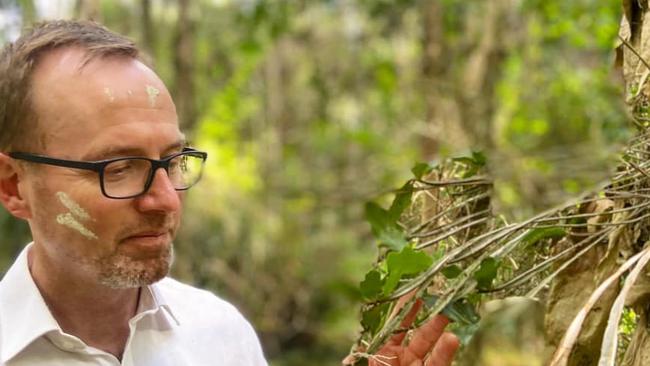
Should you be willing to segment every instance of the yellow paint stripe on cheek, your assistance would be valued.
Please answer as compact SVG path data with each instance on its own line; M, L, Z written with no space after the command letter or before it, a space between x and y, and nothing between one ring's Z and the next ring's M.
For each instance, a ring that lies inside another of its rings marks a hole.
M61 225L65 226L76 231L85 237L89 239L93 239L95 240L99 238L94 233L88 229L82 224L74 218L74 216L70 213L65 214L61 214L56 217L56 221Z
M65 192L57 192L56 195L62 205L66 207L69 211L68 213L58 215L56 218L57 223L67 227L79 233L89 239L98 239L95 233L94 233L77 220L77 218L82 221L92 220L89 214Z
M90 215L78 204L68 195L64 192L57 192L56 195L60 202L75 216L84 221L90 220Z

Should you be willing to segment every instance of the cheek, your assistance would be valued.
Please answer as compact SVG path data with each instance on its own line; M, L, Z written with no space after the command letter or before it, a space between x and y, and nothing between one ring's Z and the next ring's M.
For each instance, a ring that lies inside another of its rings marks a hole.
M86 208L67 193L62 191L57 191L55 195L62 210L61 212L57 214L55 219L57 224L62 226L89 240L98 240L99 238L92 228L93 224L97 221L89 212Z

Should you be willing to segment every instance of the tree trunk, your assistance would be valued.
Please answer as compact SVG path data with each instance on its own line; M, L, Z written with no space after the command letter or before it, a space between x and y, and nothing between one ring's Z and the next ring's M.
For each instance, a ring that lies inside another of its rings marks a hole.
M76 14L78 19L92 20L100 22L102 21L101 14L101 4L99 0L78 0L75 9Z
M646 22L646 18L650 13L647 0L623 0L624 13L619 32L619 36L623 39L623 43L617 49L616 65L622 68L625 85L625 98L634 121L638 124L646 124L648 119L647 115L650 98L650 85L648 78L650 67L647 62L650 58L650 21ZM639 279L627 300L627 305L633 306L638 316L636 329L626 353L622 364L628 366L636 366L647 365L650 361L650 328L648 324L648 311L650 307L650 280L647 274Z
M438 0L427 0L422 2L422 56L423 90L425 110L426 131L420 142L422 156L426 161L435 157L440 149L462 151L472 147L486 148L492 145L492 123L495 111L495 91L502 64L507 55L506 51L512 48L511 41L515 32L514 18L520 0L492 0L475 3L467 7L468 14L456 15L464 19L460 29L444 29L444 13L447 5ZM447 45L451 41L446 33L456 33L461 42L454 38L453 42L462 44ZM468 55L463 49L471 50Z
M436 83L443 73L443 58L442 60L443 49L442 5L437 1L433 0L423 2L423 9L422 72L424 77L425 119L427 125L427 129L430 130L429 126L438 122L438 97L436 89ZM422 157L427 160L433 159L437 154L439 147L439 143L436 134L425 134L421 139L420 145Z
M141 12L142 30L142 43L143 47L147 52L149 57L154 58L155 44L155 39L154 30L151 12L151 0L141 0L140 5Z
M18 4L20 8L21 12L23 25L29 25L33 24L36 20L36 9L33 0L19 0Z
M191 13L191 0L178 0L178 18L176 36L176 50L174 60L175 72L174 97L180 121L181 128L185 131L190 132L195 124L197 117L197 113L195 105L195 86L192 77L194 74L193 68L194 56L194 23Z

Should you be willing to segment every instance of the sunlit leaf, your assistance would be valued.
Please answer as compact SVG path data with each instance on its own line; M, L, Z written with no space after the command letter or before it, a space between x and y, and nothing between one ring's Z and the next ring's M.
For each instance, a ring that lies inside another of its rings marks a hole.
M423 252L414 250L412 247L406 246L399 252L392 252L388 254L386 261L388 270L388 274L383 289L384 294L388 295L394 290L402 276L407 275L414 275L428 268L432 263L433 259Z

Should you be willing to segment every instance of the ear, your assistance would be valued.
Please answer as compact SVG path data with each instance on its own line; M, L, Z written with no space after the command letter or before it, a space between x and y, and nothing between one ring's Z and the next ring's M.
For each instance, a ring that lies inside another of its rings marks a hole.
M31 219L31 212L27 203L27 202L21 194L19 188L20 178L23 172L20 168L17 162L4 153L0 153L0 203L14 216L26 220Z

